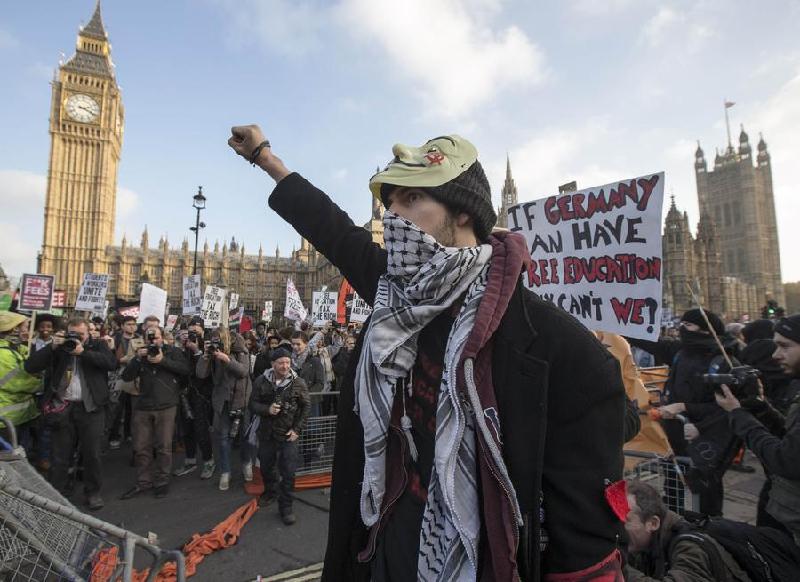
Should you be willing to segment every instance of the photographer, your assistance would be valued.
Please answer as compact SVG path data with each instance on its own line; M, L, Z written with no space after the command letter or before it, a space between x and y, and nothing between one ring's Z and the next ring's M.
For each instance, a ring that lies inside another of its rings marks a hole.
M79 441L83 460L83 474L84 488L89 508L95 510L102 508L104 504L100 494L102 475L100 455L104 432L105 408L109 398L108 373L116 368L116 359L104 341L90 339L87 321L80 318L74 318L68 322L66 334L60 332L54 335L52 343L31 354L25 364L25 370L32 374L50 369L51 385L45 396L43 410L45 422L52 429L52 447L50 481L56 489L68 495L68 470L73 457L76 439Z
M244 415L251 388L250 369L250 359L243 338L237 334L231 334L226 328L220 328L212 333L210 341L206 341L203 356L196 362L196 374L199 379L212 378L213 431L219 456L217 460L221 471L219 485L221 491L229 490L231 466L230 456L232 444L241 426L245 424ZM240 449L244 481L252 481L252 455L251 448L247 442L243 441Z
M766 511L792 533L797 544L800 545L800 396L796 395L785 417L762 399L750 399L740 402L733 394L728 386L723 385L720 393L715 394L716 401L728 414L732 431L742 438L763 464L772 481ZM777 346L773 357L788 375L792 375L794 384L800 382L800 314L779 320L775 326L774 342Z
M181 418L186 454L183 465L174 471L175 476L181 476L194 471L197 465L196 451L199 447L203 463L200 478L205 480L212 478L215 468L213 456L210 429L213 416L211 401L213 385L210 377L198 378L196 371L197 363L203 356L203 349L205 345L204 322L201 317L195 316L190 320L183 342L183 349L190 363L191 370L186 391L182 397L183 401Z
M181 376L190 374L189 362L180 350L164 343L162 329L154 326L145 331L146 346L138 349L135 357L126 367L122 374L123 381L132 381L138 377L140 394L136 399L132 416L133 440L137 484L121 496L121 499L128 499L153 488L156 498L167 495L172 463L172 442ZM153 456L154 448L156 453L155 462Z
M305 383L291 368L291 353L282 347L271 351L272 367L255 380L250 401L250 410L259 417L258 434L260 467L265 486L265 490L259 501L259 505L265 506L278 497L279 510L284 524L291 525L297 521L292 510L292 494L298 459L298 439L306 423L310 406L308 391ZM280 473L280 493L274 469L276 462Z

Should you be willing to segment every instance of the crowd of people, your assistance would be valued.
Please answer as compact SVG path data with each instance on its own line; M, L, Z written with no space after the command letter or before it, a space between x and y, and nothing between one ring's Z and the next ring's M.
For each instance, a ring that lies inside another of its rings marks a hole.
M10 311L0 312L0 415L14 423L18 440L28 457L62 495L72 498L79 473L86 504L92 511L103 507L103 455L130 442L135 483L119 497L124 500L148 493L160 498L168 495L171 480L199 470L199 479L210 479L218 472L218 489L229 490L232 478L231 451L238 446L243 481L253 481L254 471L260 469L266 490L258 502L263 506L277 500L282 519L287 525L295 522L290 494L299 460L297 446L310 414L330 414L336 411L336 389L354 346L353 330L295 328L271 329L263 322L243 334L227 328L207 329L201 317L192 317L176 330L165 330L156 316L147 317L141 325L131 316L89 320L76 316L65 321L48 314L38 314L33 331L28 316ZM181 464L173 465L173 452L179 446L185 451Z

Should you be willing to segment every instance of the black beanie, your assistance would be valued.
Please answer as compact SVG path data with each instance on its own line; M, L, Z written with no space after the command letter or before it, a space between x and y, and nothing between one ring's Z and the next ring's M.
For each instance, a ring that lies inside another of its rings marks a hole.
M768 372L777 373L781 371L781 368L772 358L777 346L772 339L757 339L748 344L740 353L739 358L743 364L750 365L763 372Z
M775 325L774 331L784 337L796 343L800 343L800 314L790 316L780 319Z
M710 331L708 326L699 308L694 308L685 312L681 318L681 321L684 321L698 325L703 330ZM705 310L705 313L707 318L717 335L720 336L725 333L725 327L720 317L711 311Z
M279 346L270 352L270 361L273 362L278 359L285 357L291 358L291 352L283 347Z
M759 319L752 322L748 323L742 331L742 336L747 344L760 339L772 339L774 334L774 321L767 319Z
M439 186L431 186L419 187L455 213L466 213L473 219L474 229L479 242L486 241L497 221L497 216L492 204L490 185L480 162L476 160L470 167L455 178ZM397 186L389 184L381 184L381 200L385 207L389 207L387 197Z

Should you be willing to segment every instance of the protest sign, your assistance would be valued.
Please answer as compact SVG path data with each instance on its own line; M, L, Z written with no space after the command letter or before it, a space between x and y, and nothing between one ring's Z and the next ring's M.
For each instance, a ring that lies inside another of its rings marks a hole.
M355 292L347 280L348 279L343 278L338 293L337 316L337 322L341 325L345 325L348 321L349 313L352 306L352 299Z
M203 299L201 288L201 275L193 275L183 277L183 288L182 315L199 315L201 311Z
M137 305L133 306L122 307L117 310L118 314L124 317L135 317L138 321L138 316L141 308Z
M336 321L337 310L336 309L338 293L334 292L323 291L312 293L312 318L314 326L323 326L330 321Z
M200 316L204 319L205 327L213 329L221 326L222 318L223 304L226 292L223 288L207 284L203 298Z
M109 278L109 274L84 273L83 280L78 292L75 305L75 311L86 311L94 313L102 313L105 309L105 300L108 288Z
M165 313L167 302L167 291L148 283L142 283L139 308L139 312L137 315L137 323L143 323L144 319L150 316L154 316L158 318L160 325L165 322Z
M236 309L229 310L229 317L228 326L236 326L240 325L242 318L244 315L244 308L243 306Z
M261 320L268 323L270 322L273 316L273 301L269 300L264 302L264 308L261 315Z
M50 275L34 274L23 274L20 283L18 305L19 311L48 311L52 306L52 301L54 289L54 276Z
M231 312L237 309L238 307L239 298L239 294L237 293L232 292L229 296L229 307L228 307Z
M364 323L369 317L372 311L371 307L367 303L367 302L354 292L353 295L352 307L350 309L349 323Z
M167 330L173 330L175 327L178 319L178 315L173 314L167 316L167 321L166 326L165 326Z
M284 313L284 317L291 320L302 321L306 319L308 314L303 304L299 294L292 280L289 278L286 285L286 303Z
M66 291L62 289L56 289L53 294L53 298L52 307L57 308L66 308Z
M661 314L662 251L661 246L661 216L664 188L664 172L557 196L553 196L512 206L508 211L509 230L520 233L525 237L532 261L532 269L523 279L537 295L558 305L591 329L616 333L637 338L654 340L658 337Z

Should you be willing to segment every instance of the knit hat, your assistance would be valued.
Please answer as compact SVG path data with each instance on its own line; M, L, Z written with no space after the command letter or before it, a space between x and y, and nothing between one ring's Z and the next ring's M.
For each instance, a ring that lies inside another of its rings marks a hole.
M745 342L749 344L754 341L760 339L772 339L774 334L774 321L767 319L758 319L746 325L742 332Z
M800 343L800 314L789 316L779 320L775 325L774 332L796 343Z
M278 359L286 357L287 358L291 358L291 352L283 347L279 346L270 352L270 361L273 362Z
M384 184L395 186L422 188L453 211L467 213L473 220L476 236L485 241L498 219L492 204L490 185L481 165L477 160L477 151L473 144L458 135L436 137L419 147L395 144L392 149L394 156L385 169L377 173L370 179L369 186L374 197L388 207L381 192L385 193Z
M703 331L710 331L702 314L700 309L694 308L685 312L681 318L681 321L684 321L698 325ZM724 324L718 315L708 310L704 310L709 322L718 336L725 334L725 328Z
M16 312L5 311L0 311L0 333L3 333L11 331L29 318Z
M739 358L742 363L753 366L763 372L768 372L779 373L782 369L772 358L777 346L772 339L757 339L747 345L740 353Z

